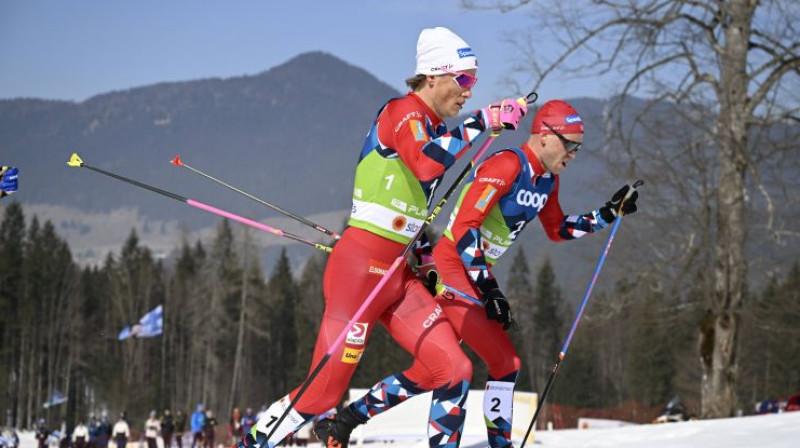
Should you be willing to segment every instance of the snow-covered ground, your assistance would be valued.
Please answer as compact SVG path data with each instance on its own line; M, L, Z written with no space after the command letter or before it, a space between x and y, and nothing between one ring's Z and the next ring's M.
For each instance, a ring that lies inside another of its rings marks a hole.
M713 420L696 421L680 423L636 425L600 429L537 431L526 446L534 448L579 448L592 447L639 448L791 448L800 447L800 412L786 413ZM359 429L354 435L358 440L352 447L381 448L426 448L425 424L427 416L427 400L423 397L416 397L399 407L375 418L367 425ZM468 416L461 446L465 448L482 448L487 447L478 390L467 404ZM515 400L515 421L514 443L518 448L530 418L521 415L530 411L526 404L530 397ZM36 448L33 433L20 433L21 448ZM308 448L318 448L320 444L310 444ZM136 448L137 444L129 444L129 448ZM352 397L360 397L355 391Z
M800 447L800 411L782 414L774 414L724 419L686 422L682 423L637 425L606 429L543 431L538 432L533 446L551 448L583 447L648 448L746 448L766 447L775 448Z

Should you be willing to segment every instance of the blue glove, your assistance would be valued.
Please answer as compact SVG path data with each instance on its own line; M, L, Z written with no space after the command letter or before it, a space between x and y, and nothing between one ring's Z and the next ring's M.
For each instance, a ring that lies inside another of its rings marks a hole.
M1 166L0 169L0 198L4 197L18 190L18 169L14 167Z

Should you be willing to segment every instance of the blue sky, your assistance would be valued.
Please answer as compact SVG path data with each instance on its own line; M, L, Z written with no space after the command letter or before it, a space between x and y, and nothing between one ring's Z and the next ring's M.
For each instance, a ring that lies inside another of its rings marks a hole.
M413 73L416 39L421 28L444 25L458 33L472 46L479 59L479 83L474 92L473 106L478 106L512 93L500 80L511 73L510 66L520 57L502 38L509 33L518 32L534 24L524 11L502 14L495 11L468 11L461 8L457 0L440 0L435 2L323 0L289 1L238 1L138 0L134 1L48 0L10 0L0 3L0 98L29 97L80 101L100 93L163 82L256 74L282 63L303 52L322 50L367 70L383 81L401 91L405 90L403 80ZM540 91L543 99L581 96L606 97L608 87L590 79L568 82L548 82ZM424 5L437 4L436 10Z

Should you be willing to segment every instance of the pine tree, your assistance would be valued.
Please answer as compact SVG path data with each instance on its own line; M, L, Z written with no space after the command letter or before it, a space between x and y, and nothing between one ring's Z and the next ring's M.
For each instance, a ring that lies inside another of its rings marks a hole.
M534 292L530 282L530 270L523 248L519 245L519 249L514 257L505 291L514 317L520 330L508 332L521 360L521 369L516 386L518 390L530 391L535 389L534 368L541 360L535 357L535 350L538 344L535 338Z
M295 306L299 297L296 285L293 278L289 261L284 247L268 283L268 290L273 305L270 320L271 348L273 355L272 371L270 376L274 394L284 393L293 385L289 384L289 373L293 371L294 365L297 361L297 332L295 324Z
M631 321L633 331L628 350L629 354L628 362L629 366L629 372L627 384L629 395L645 405L654 406L661 406L668 402L674 395L672 380L675 374L675 367L672 342L664 328L658 306L660 296L656 295L643 300L636 304Z
M560 350L565 335L562 328L563 316L562 298L560 290L556 282L555 273L549 258L546 258L537 275L536 290L534 304L535 313L533 319L535 331L533 339L536 345L534 353L534 370L535 374L533 386L535 390L542 391L551 365L551 360L554 361Z
M295 323L298 337L297 342L297 361L290 376L289 384L299 384L305 379L310 367L316 340L324 310L325 301L322 284L327 256L321 252L316 252L308 258L301 274L298 286L298 301L295 316Z
M25 236L25 224L23 211L21 205L15 201L4 207L3 219L0 223L0 362L4 367L0 372L0 384L10 394L0 394L0 409L7 409L12 411L12 424L22 424L21 388L20 380L21 360L20 334L25 323L20 318L19 310L24 297L23 282L23 271Z

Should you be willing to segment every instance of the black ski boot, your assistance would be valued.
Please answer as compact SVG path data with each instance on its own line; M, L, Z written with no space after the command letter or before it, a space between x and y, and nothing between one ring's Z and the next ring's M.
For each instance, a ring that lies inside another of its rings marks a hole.
M314 432L324 447L331 448L347 448L349 444L350 435L356 426L365 422L349 405L340 412L333 416L324 419L316 423L314 427Z

